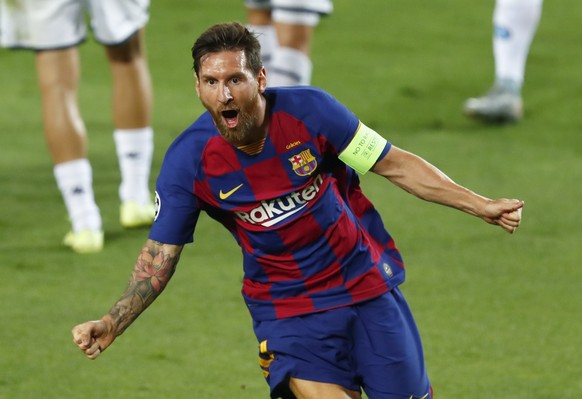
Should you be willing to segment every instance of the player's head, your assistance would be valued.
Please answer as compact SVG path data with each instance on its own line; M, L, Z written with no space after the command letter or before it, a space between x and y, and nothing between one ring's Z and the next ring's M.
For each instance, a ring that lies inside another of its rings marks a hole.
M267 86L265 71L260 60L260 46L255 36L239 23L227 23L213 26L199 37L192 50L196 82L196 91L204 107L209 111L220 134L232 144L237 146L251 144L264 137L265 129L264 123L265 119L266 99L262 96Z
M207 30L197 39L192 48L193 67L197 77L199 73L201 65L205 57L212 53L227 51L244 51L248 68L255 76L259 73L263 66L260 53L261 50L259 42L253 33L252 33L242 24L234 22L213 25Z

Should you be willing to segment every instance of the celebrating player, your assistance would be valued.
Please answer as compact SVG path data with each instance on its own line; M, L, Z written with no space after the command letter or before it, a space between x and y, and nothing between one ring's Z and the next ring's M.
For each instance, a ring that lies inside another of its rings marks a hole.
M523 202L515 199L490 200L459 185L419 157L395 146L364 124L342 104L322 90L309 87L267 88L267 73L260 60L260 46L255 36L239 23L213 25L197 39L192 50L197 93L207 111L177 138L168 150L157 183L157 217L137 261L127 289L104 317L73 327L74 341L91 360L99 356L163 291L174 272L184 245L191 242L199 214L202 210L226 227L242 249L244 274L242 294L253 319L262 368L274 398L360 398L362 388L370 399L389 398L432 398L432 391L425 367L421 340L411 313L399 288L405 277L403 261L377 211L361 191L357 174L371 170L420 198L462 210L513 233L520 224Z

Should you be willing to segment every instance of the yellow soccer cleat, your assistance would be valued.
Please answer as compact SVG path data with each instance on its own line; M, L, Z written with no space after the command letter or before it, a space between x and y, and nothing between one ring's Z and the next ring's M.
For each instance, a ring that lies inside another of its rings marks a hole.
M152 225L154 218L155 209L153 204L140 204L134 201L128 201L121 204L120 209L120 223L125 228L131 228L146 227Z
M77 233L71 232L67 233L63 241L64 245L71 248L75 253L84 254L100 252L103 248L104 244L104 235L103 231L83 230Z

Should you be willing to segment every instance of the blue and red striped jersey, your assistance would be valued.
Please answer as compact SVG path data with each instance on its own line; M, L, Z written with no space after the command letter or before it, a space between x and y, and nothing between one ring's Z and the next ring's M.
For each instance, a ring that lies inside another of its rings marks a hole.
M264 146L259 153L252 155L228 143L218 132L209 113L205 113L181 134L168 149L156 185L157 216L150 233L150 238L160 242L179 245L191 242L200 211L204 211L228 229L242 249L244 274L242 293L252 317L256 320L266 320L306 314L349 305L381 295L404 281L404 266L400 255L375 208L362 192L356 172L338 159L338 155L352 140L360 122L351 111L326 92L312 87L292 87L288 88L269 88L264 94L267 100L270 123ZM387 143L380 157L389 151L391 144Z

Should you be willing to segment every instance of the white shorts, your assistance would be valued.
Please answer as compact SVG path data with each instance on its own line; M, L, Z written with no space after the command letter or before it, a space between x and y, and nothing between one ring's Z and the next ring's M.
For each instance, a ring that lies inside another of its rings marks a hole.
M149 17L149 0L0 0L0 46L5 47L41 50L64 48L75 46L84 41L87 35L86 15L90 15L90 26L96 40L105 45L114 45L122 43L137 31L146 25Z
M248 8L255 9L271 9L273 21L282 23L315 26L318 24L321 16L329 15L333 10L333 4L331 0L245 0L245 4Z

